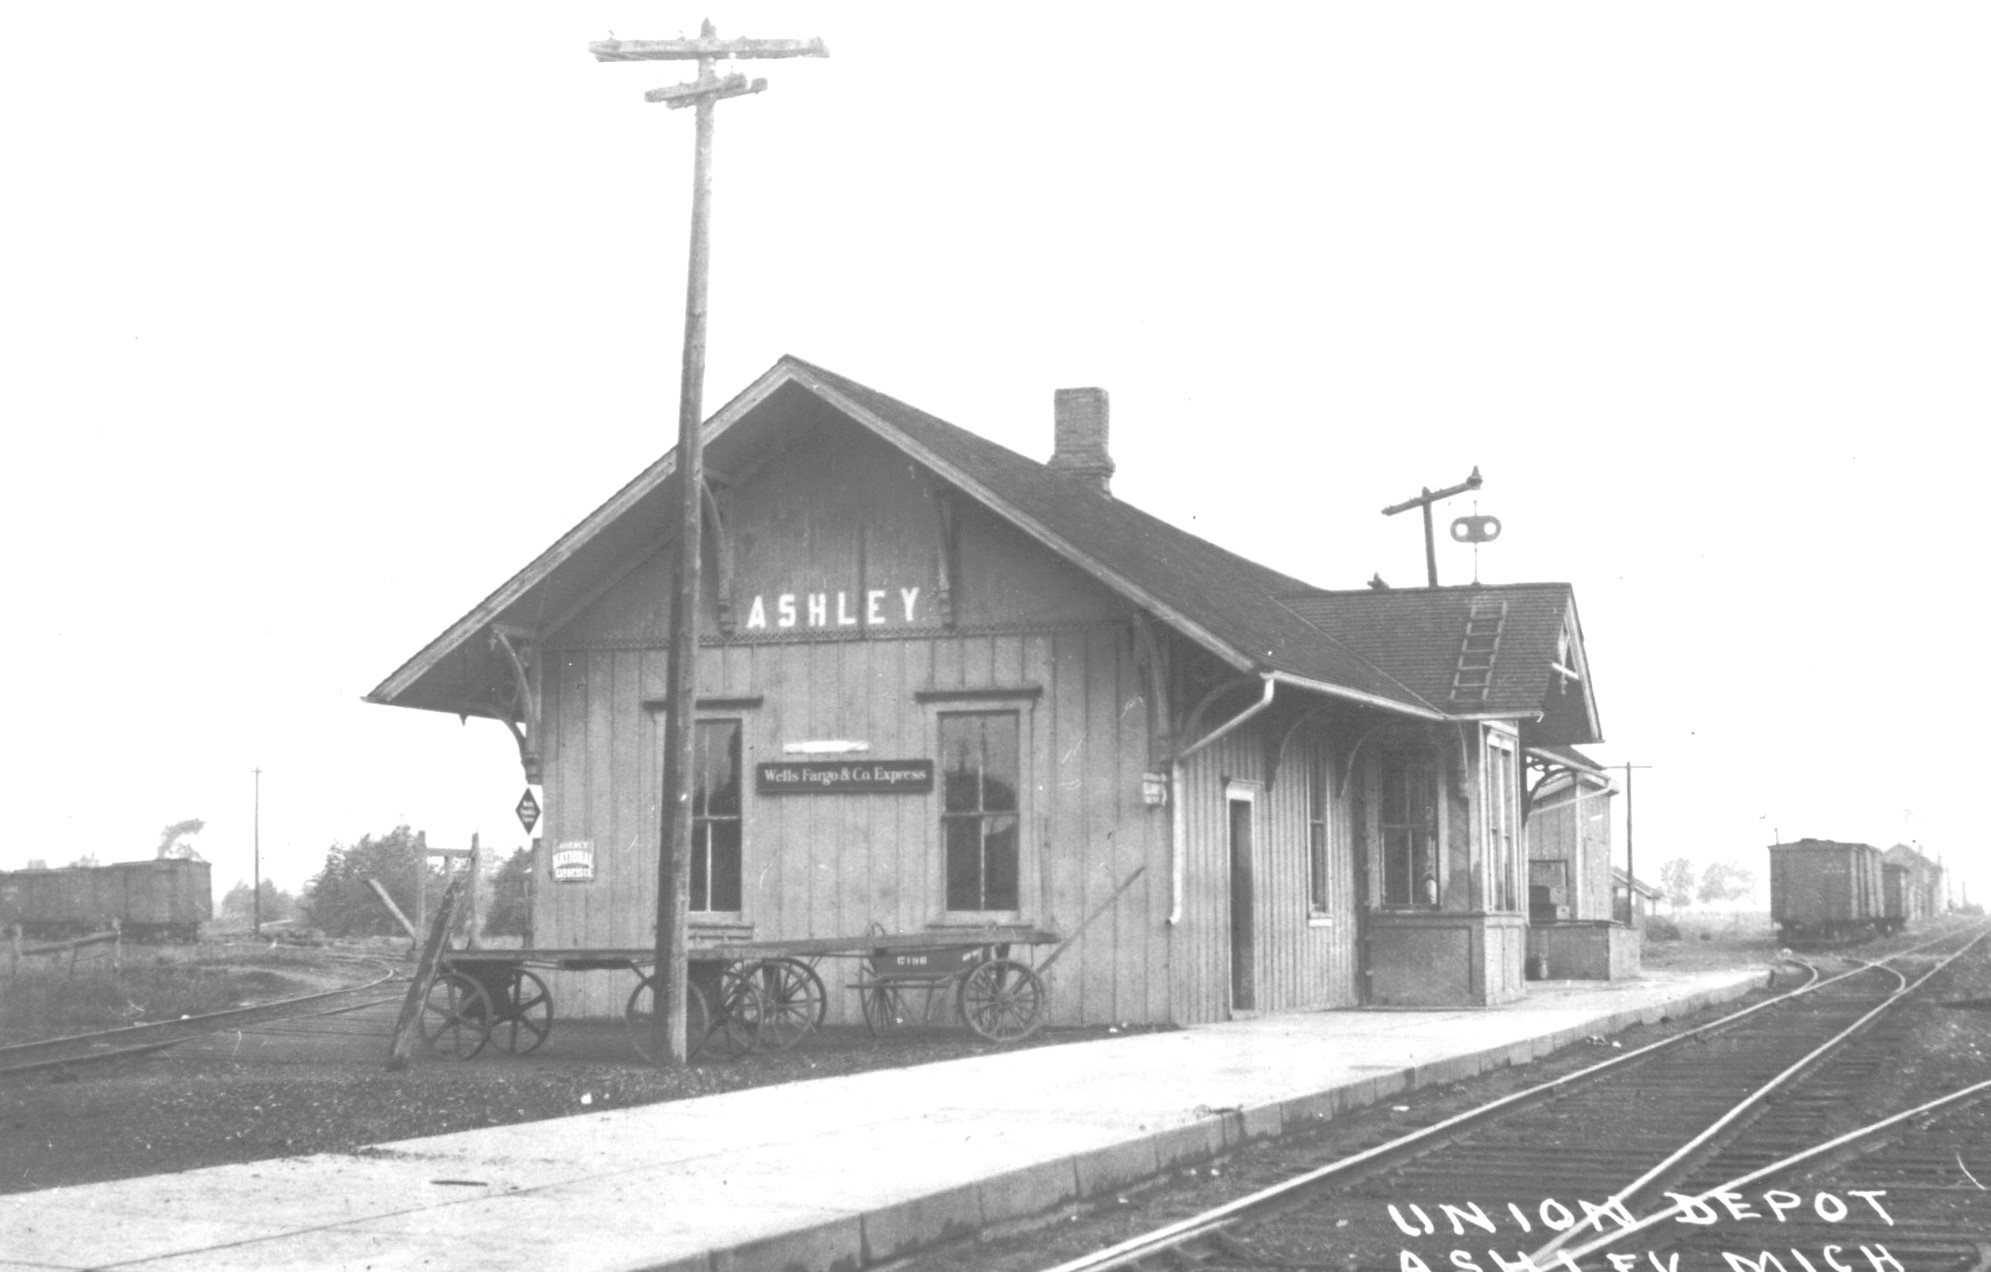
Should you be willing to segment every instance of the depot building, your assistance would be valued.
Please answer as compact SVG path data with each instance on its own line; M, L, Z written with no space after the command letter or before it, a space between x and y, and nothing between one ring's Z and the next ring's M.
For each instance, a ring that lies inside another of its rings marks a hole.
M691 918L694 943L1031 927L1078 935L1048 976L1052 1023L1201 1023L1259 1012L1343 1006L1495 1004L1521 994L1530 923L1529 792L1584 760L1570 746L1602 740L1574 598L1567 583L1326 591L1238 556L1113 498L1105 392L1057 390L1049 462L1031 460L825 369L785 356L706 423L705 550L695 702L668 700L667 663L681 482L675 452L665 454L370 693L371 702L501 720L516 736L527 781L543 789L531 917L534 948L654 948L665 713L686 709L696 718ZM628 985L575 975L555 996L577 1014L618 1014ZM825 961L833 1020L855 1018L854 965Z

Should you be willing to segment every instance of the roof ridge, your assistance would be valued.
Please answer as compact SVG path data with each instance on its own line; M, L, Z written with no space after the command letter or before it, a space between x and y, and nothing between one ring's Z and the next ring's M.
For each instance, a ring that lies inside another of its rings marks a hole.
M1293 610L1283 599L1283 593L1319 591L1313 585L1247 557L1159 517L1131 503L1089 488L1082 482L1069 482L1044 463L871 387L791 354L783 359L860 400L869 397L907 412L925 426L935 427L967 446L994 453L1060 480L1078 500L1086 500L1142 524L1134 527L1151 539L1170 539L1198 547L1223 559L1218 563L1233 571L1247 572L1267 602L1306 627L1309 639L1323 642L1400 697L1404 705L1419 707L1441 716L1449 713L1337 637ZM1272 651L1247 650L1232 640L1232 646L1255 663L1270 661Z
M923 422L937 426L969 444L999 451L1007 456L1065 480L1065 476L1047 464L886 393L792 355L784 355L784 360L790 361L842 387L880 398L921 418ZM1134 503L1097 491L1083 481L1072 481L1072 488L1082 496L1125 511L1165 529L1169 533L1205 546L1249 568L1298 586L1301 591L1315 590L1306 581L1249 558L1217 542L1168 521ZM1272 599L1279 600L1281 593L1269 593Z

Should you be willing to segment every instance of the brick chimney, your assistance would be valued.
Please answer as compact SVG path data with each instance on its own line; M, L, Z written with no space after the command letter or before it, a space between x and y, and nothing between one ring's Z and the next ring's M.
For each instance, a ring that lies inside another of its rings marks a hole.
M1054 391L1055 447L1048 464L1052 470L1097 486L1100 492L1110 494L1110 480L1115 468L1108 450L1109 399L1106 389L1094 387L1058 389Z

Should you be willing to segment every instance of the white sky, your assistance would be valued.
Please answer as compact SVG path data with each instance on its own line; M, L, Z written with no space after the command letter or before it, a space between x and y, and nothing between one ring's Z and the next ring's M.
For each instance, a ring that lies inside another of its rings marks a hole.
M1097 383L1112 391L1115 494L1256 559L1330 587L1423 581L1418 522L1378 509L1480 467L1505 536L1480 552L1481 579L1575 583L1612 763L1635 761L1639 873L1676 854L1765 868L1772 834L1924 844L1991 896L1980 814L1978 503L1991 319L1991 11L1980 5L1164 5L608 4L16 5L0 10L0 155L7 191L0 249L0 418L7 420L12 611L1 638L13 681L4 747L16 827L0 860L147 857L162 825L198 815L219 891L249 874L258 766L264 873L294 889L341 843L407 822L441 843L518 844L516 751L500 726L361 704L360 697L670 445L674 435L692 120L641 99L687 67L595 64L588 40L690 35L707 12L725 34L825 37L830 60L761 63L771 91L720 106L708 411L792 351L1039 458L1049 453L1052 388ZM1470 551L1441 542L1441 581L1471 579Z

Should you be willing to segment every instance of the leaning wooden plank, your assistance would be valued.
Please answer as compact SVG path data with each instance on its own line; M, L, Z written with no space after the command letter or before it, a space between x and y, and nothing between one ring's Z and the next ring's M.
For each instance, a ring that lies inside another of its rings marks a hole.
M395 1070L405 1068L410 1058L424 1003L436 977L442 951L451 929L458 884L454 879L444 892L396 1025L391 1043L388 1069Z
M398 907L381 883L370 876L366 882L390 913L417 945L421 940L421 935L413 924Z

